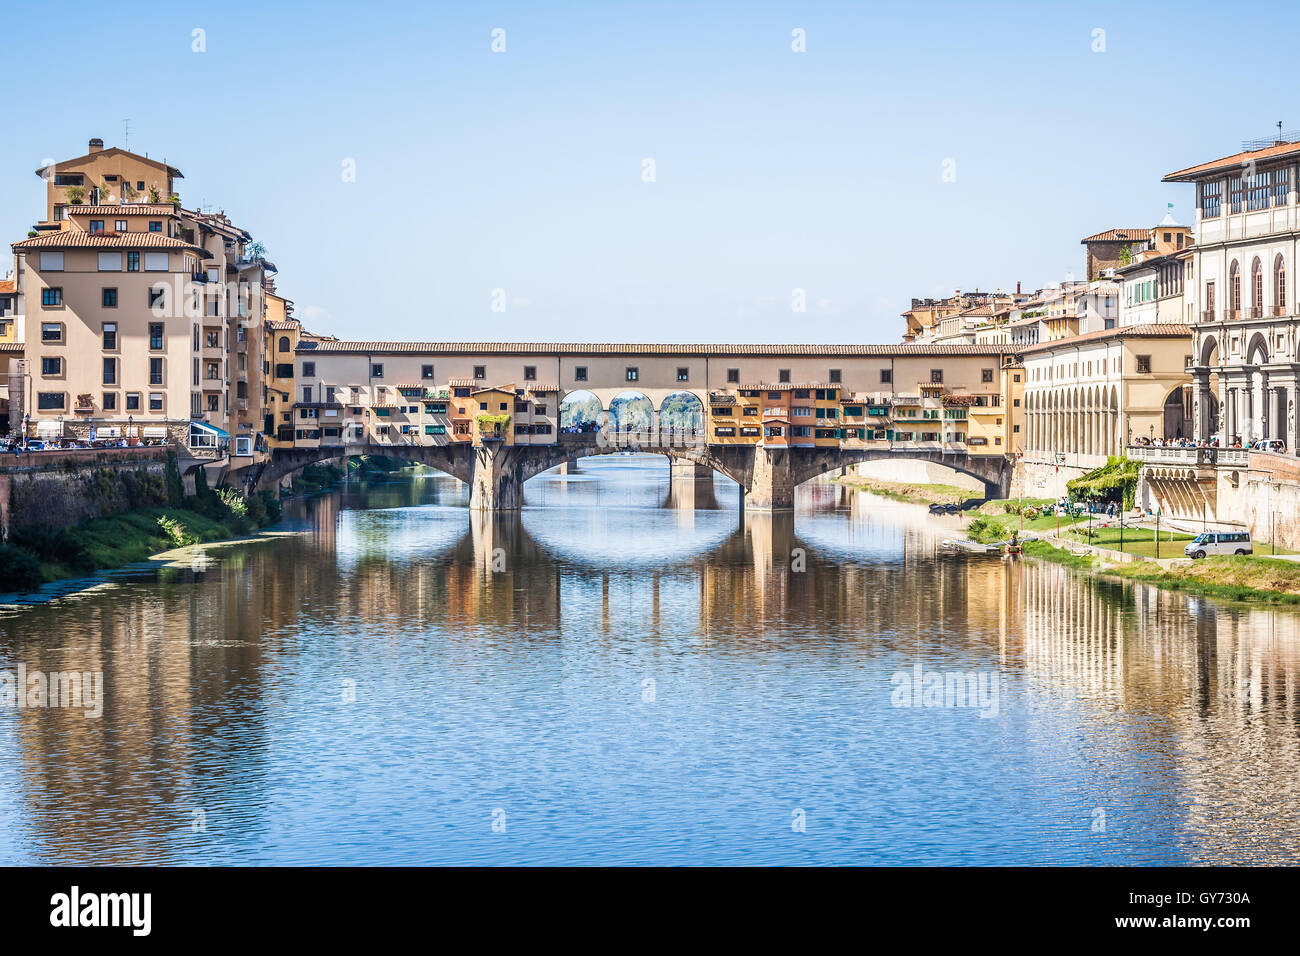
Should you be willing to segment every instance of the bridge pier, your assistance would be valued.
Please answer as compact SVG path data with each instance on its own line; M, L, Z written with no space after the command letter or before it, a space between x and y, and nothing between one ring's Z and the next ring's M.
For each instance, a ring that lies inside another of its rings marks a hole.
M753 464L750 485L746 488L743 500L743 508L747 510L768 511L781 511L792 510L794 506L794 491L797 484L794 478L790 450L782 448L777 449L756 447L753 452Z
M516 454L516 446L508 446L498 441L485 441L482 445L475 447L470 476L471 494L469 508L475 511L516 511L522 506L522 484L526 477Z
M710 466L698 463L688 459L670 458L670 472L672 480L705 480L712 481L714 471Z

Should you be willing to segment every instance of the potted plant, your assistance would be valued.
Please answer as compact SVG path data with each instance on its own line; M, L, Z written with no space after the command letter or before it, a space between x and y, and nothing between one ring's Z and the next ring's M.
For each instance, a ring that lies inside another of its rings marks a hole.
M156 184L149 186L148 193L148 202L152 204L161 204L161 194Z
M75 185L67 188L66 193L66 197L69 203L75 205L79 205L83 203L85 198L85 191L83 186Z

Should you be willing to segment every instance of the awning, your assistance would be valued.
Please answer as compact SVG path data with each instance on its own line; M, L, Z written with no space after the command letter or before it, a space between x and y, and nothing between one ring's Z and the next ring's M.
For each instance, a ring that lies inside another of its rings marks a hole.
M62 422L54 421L38 421L36 424L36 433L38 437L57 437L62 435L63 429Z
M159 426L155 427L146 426L142 430L142 437L147 438L164 438L168 436L168 431L166 427Z
M191 429L196 428L210 432L221 438L230 439L231 435L218 427L210 424L204 421L192 421L190 423ZM146 437L152 429L145 429Z

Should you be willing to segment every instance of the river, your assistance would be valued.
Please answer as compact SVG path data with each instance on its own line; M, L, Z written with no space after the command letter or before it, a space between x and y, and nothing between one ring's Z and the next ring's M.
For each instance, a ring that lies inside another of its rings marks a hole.
M761 864L1082 864L1279 863L1299 860L1300 617L1081 575L1060 566L945 550L960 521L822 482L801 487L795 515L739 515L736 486L725 479L671 482L665 458L622 456L585 460L576 474L531 479L520 516L493 519L469 513L464 486L434 473L347 485L342 491L286 503L286 535L217 549L185 566L125 570L36 603L0 607L0 670L103 672L103 716L71 708L7 707L0 711L0 863Z

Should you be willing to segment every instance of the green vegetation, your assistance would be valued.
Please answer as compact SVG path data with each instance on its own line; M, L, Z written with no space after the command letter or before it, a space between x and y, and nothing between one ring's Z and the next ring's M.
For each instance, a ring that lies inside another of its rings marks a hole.
M1058 524L1063 531L1082 520L1086 522L1086 515L1081 518L1062 515L1059 519L1053 514L1041 515L1036 513L1033 518L1028 517L1030 508L1026 505L1026 514L1023 518L1018 514L980 514L968 525L966 530L971 539L981 543L992 543L1009 539L1014 532L1020 535L1021 531L1055 532Z
M1092 499L1121 500L1125 511L1133 508L1136 488L1142 463L1120 456L1110 456L1105 465L1067 482L1067 489L1071 500Z
M381 456L367 456L355 456L348 459L346 466L349 472L354 472L360 476L372 474L390 474L411 466L398 459Z
M144 560L158 552L197 543L217 541L243 536L280 520L283 507L272 492L260 492L247 497L230 488L209 489L199 470L196 474L196 494L184 500L183 507L143 506L97 518L76 526L60 528L45 524L29 524L14 528L6 545L0 545L0 592L31 591L45 581L75 577Z
M913 484L880 480L855 476L844 476L836 479L839 483L897 501L926 504L960 504L965 501L978 498L978 493L956 486L938 483L930 484Z
M476 425L480 434L489 435L496 437L505 437L512 417L508 412L501 414L478 414L475 418Z
M1019 498L1017 499L991 499L983 503L978 510L979 514L992 515L1006 514L1019 515L1023 509L1032 512L1049 507L1055 502L1051 498Z
M1084 543L1116 551L1152 558L1156 557L1155 534L1154 529L1129 527L1123 529L1121 549L1121 533L1118 527L1102 527L1094 525L1090 534L1087 524L1082 522L1074 525L1067 533ZM1183 557L1183 545L1195 536L1161 529L1160 534L1160 552L1158 556L1162 558Z

